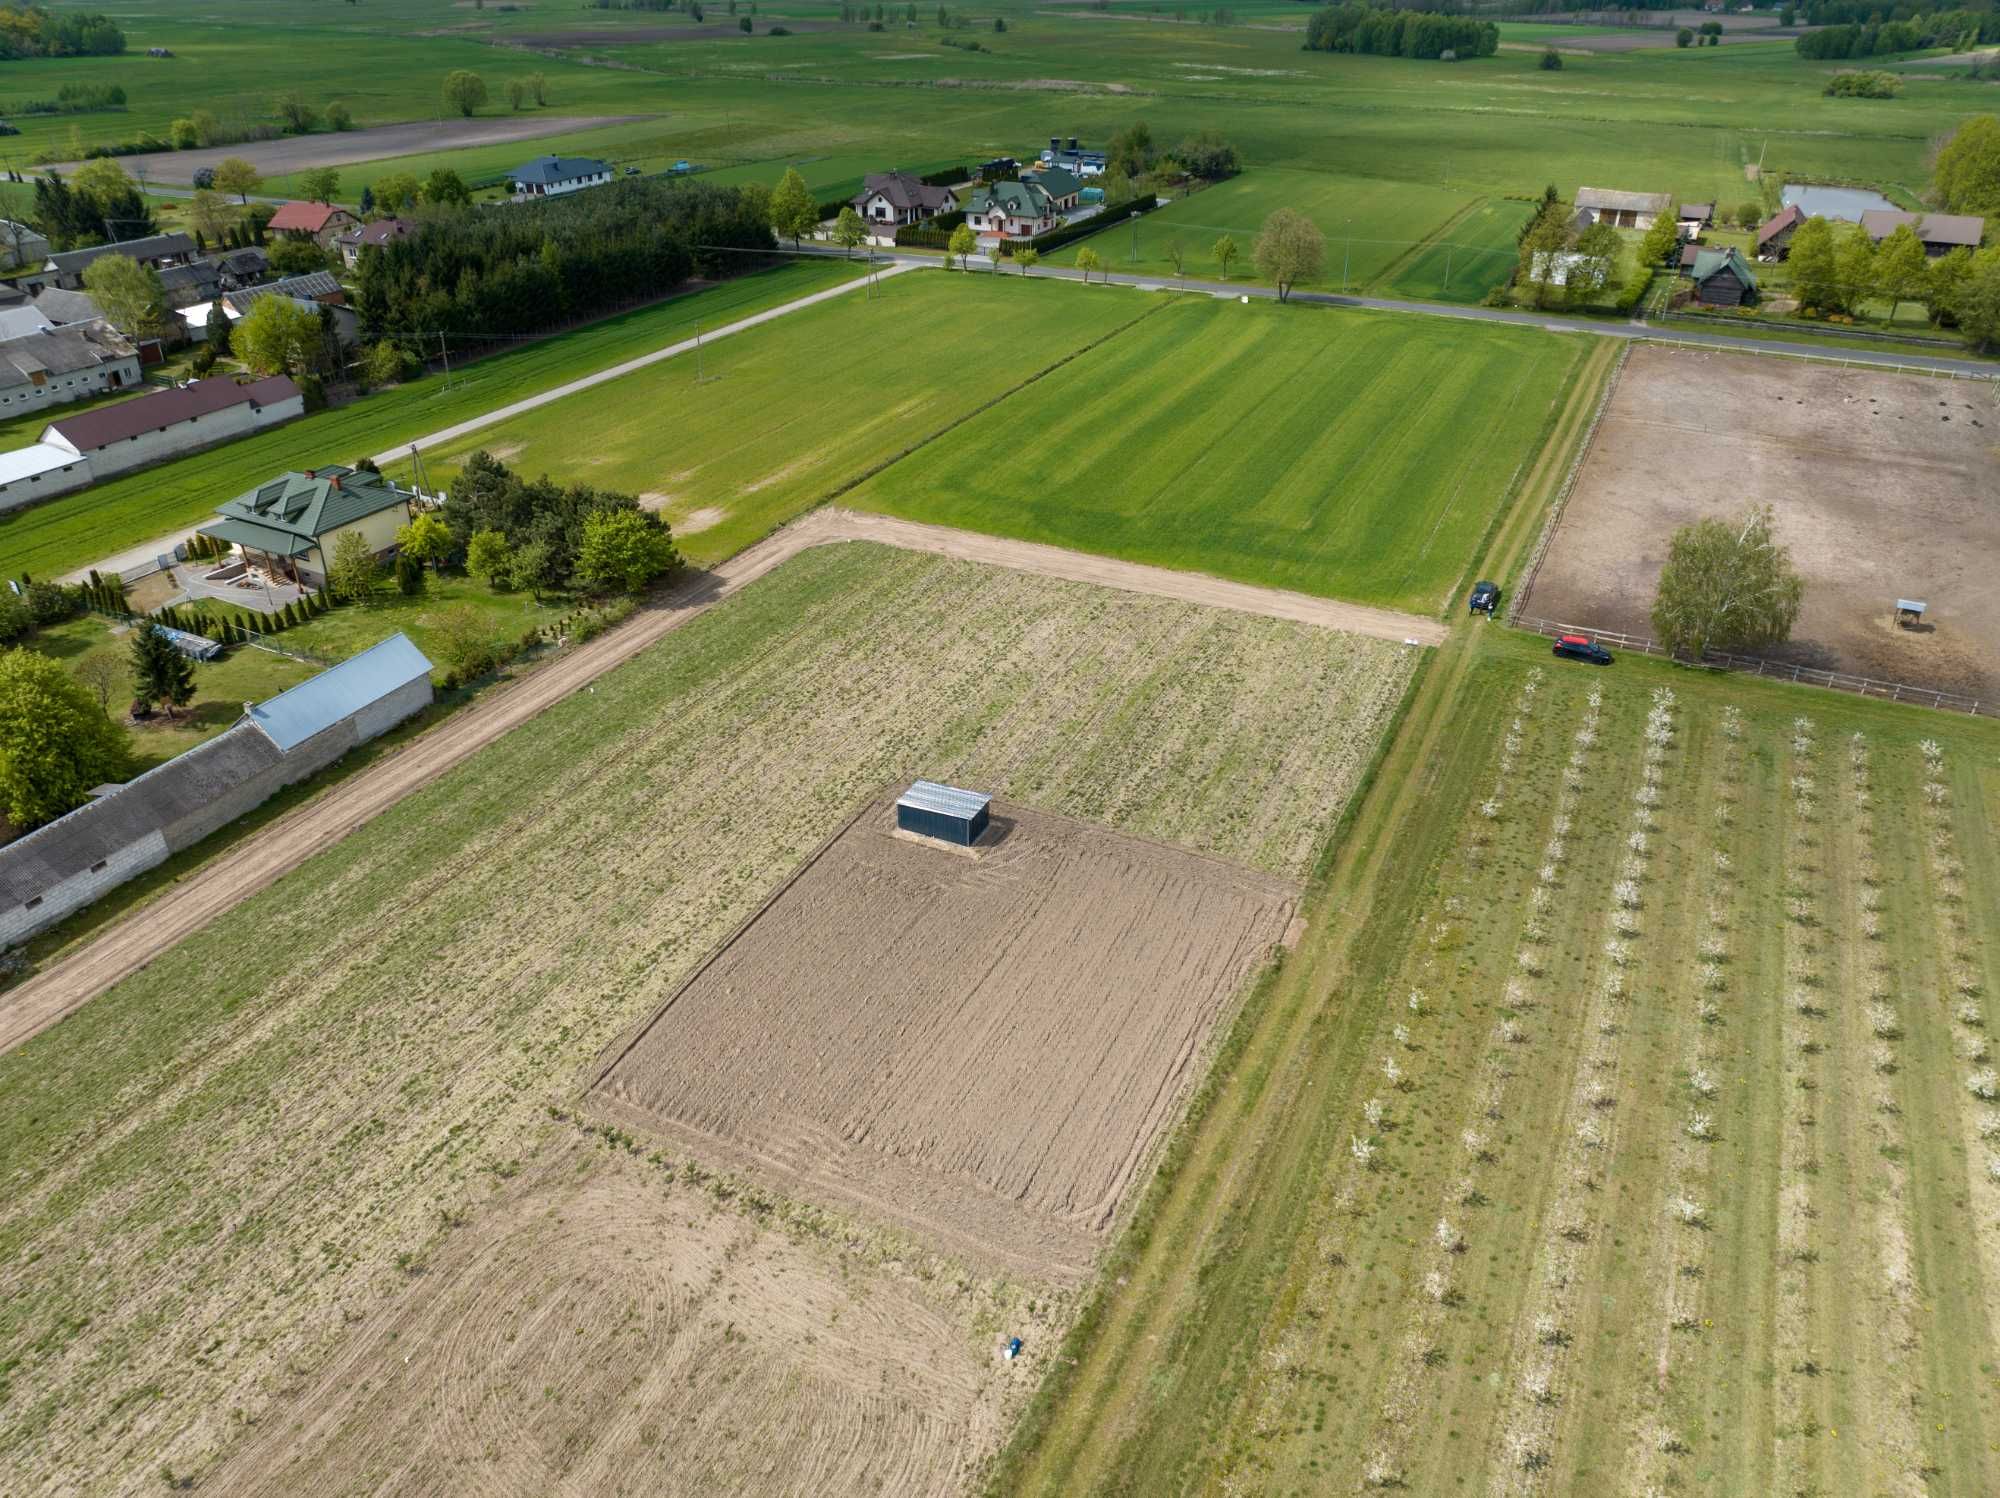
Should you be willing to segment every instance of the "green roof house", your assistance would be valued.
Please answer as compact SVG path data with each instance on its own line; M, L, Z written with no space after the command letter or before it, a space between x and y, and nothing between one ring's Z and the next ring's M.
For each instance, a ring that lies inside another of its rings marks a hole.
M1066 211L1077 207L1083 184L1081 178L1064 168L1050 166L1033 170L1025 179L1047 192L1058 211Z
M1030 238L1055 228L1061 220L1055 200L1045 188L1031 179L983 183L973 193L967 209L967 222L977 234L997 238Z
M1694 298L1705 305L1738 306L1755 300L1757 292L1755 278L1745 258L1734 246L1723 248L1702 248L1695 256L1689 272L1694 288Z
M384 556L396 549L396 532L412 518L411 495L376 473L334 466L301 472L289 472L218 506L218 520L199 528L203 534L233 545L245 563L307 588L317 588L325 582L328 563L340 538L351 531L362 535L375 555Z

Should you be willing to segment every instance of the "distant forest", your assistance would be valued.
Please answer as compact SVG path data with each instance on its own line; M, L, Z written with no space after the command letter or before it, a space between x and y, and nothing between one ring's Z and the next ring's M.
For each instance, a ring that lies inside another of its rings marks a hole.
M0 6L0 60L121 54L125 48L125 37L116 24L103 14L66 12L56 16L38 6Z
M1448 52L1458 57L1490 56L1496 51L1500 35L1494 23L1462 15L1411 9L1379 8L1358 2L1318 10L1308 24L1304 49L1420 59L1438 59Z

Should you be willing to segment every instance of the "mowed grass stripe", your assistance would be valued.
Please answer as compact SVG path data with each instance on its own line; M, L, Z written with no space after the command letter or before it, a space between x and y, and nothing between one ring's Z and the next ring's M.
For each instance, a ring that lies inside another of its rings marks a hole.
M1328 309L1188 301L1173 305L856 487L844 500L855 507L1310 593L1432 613L1458 582L1580 361L1584 345L1536 330L1425 323Z

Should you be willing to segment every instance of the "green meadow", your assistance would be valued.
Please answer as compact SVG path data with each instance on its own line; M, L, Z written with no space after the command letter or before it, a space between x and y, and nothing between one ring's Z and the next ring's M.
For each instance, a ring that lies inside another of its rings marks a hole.
M353 461L687 337L698 323L710 327L828 287L855 273L837 261L783 266L603 321L455 368L449 383L436 374L244 439L0 517L0 576L59 576L136 545L192 529L211 515L216 504L254 486L276 472L318 464Z
M1162 303L1141 322L873 477L842 500L855 507L1307 592L1432 614L1447 602L1555 412L1585 347L1581 340L1530 330L1337 310L1187 298ZM1107 286L1075 295L1123 306L1148 294Z
M1158 308L1136 296L1100 296L1079 286L920 270L882 280L874 298L854 293L720 342L704 353L699 384L693 358L676 359L637 373L614 387L568 398L425 456L434 483L455 470L471 452L484 449L524 472L636 493L673 523L683 551L698 564L717 561L963 421L995 402L1006 412L1020 389L1047 370ZM922 358L873 357L869 350L894 348L913 329L922 329ZM997 344L990 335L1001 324L1010 334Z

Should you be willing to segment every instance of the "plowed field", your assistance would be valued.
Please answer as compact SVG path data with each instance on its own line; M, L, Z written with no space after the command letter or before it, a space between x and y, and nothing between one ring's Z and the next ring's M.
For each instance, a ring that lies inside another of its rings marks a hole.
M0 1468L10 1495L162 1492L165 1467L207 1492L778 1491L944 1493L964 1488L1021 1395L1046 1370L1074 1292L1050 1281L977 1274L865 1212L834 1213L721 1172L703 1150L585 1133L573 1109L599 1064L865 802L914 766L1112 829L1300 881L1340 815L1407 680L1414 651L1303 625L865 544L803 553L455 765L0 1060ZM1028 1339L993 1394L966 1395L1005 1332ZM579 1197L577 1148L628 1173ZM1061 1066L1072 1023L1048 1031L1048 1070Z
M1285 932L1296 892L1283 881L1055 816L996 803L989 847L961 853L898 835L888 799L872 803L711 960L604 1073L593 1100L697 1150L855 1205L1017 1270L1080 1278L1152 1142L1172 1115L1216 1016Z

